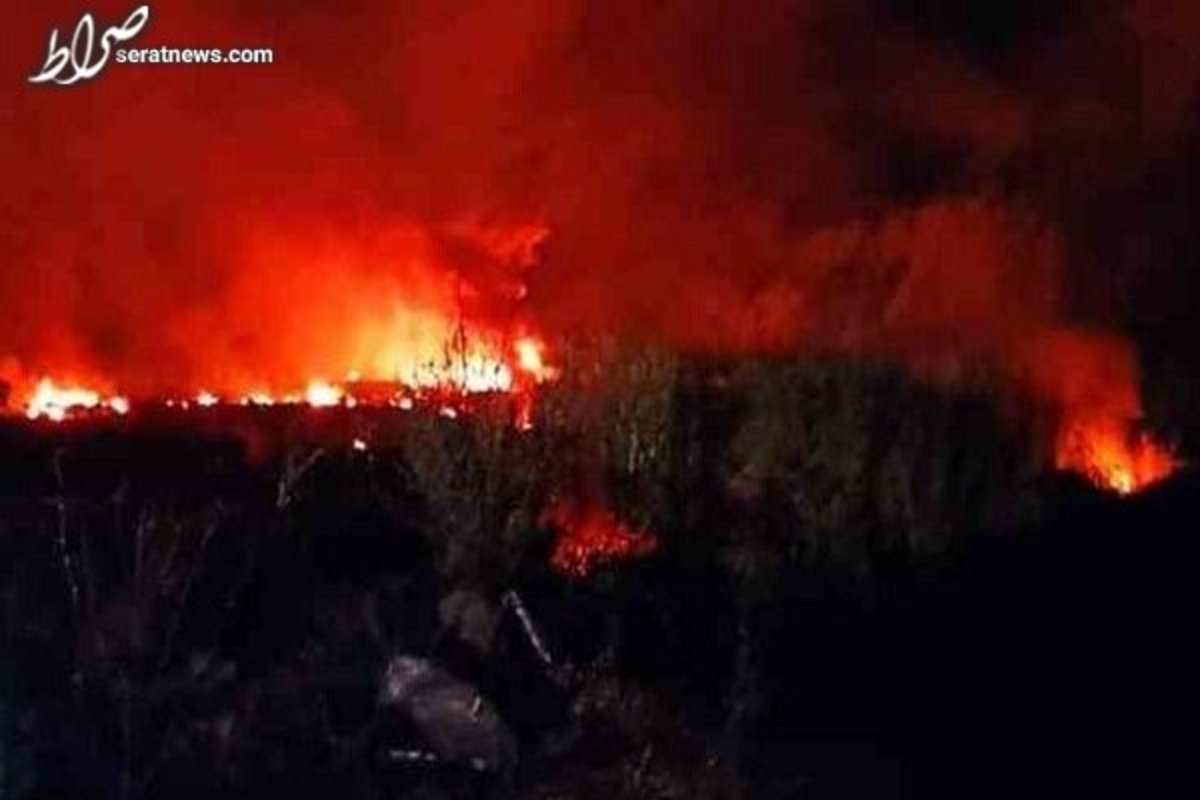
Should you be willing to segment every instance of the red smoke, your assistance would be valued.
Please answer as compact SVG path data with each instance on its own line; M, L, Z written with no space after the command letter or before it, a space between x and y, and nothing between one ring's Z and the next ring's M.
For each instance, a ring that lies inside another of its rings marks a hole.
M157 4L134 46L273 47L274 65L234 67L111 65L94 80L65 89L28 85L55 26L67 35L86 7L59 0L7 12L0 104L0 305L0 371L12 383L51 375L125 393L281 390L353 370L380 376L430 360L459 323L501 340L533 325L551 335L585 329L651 339L691 350L754 351L808 347L889 356L945 377L983 364L1073 419L1082 399L1124 427L1141 414L1133 361L1099 400L1058 377L1089 371L1111 347L1077 333L1078 297L1093 269L1076 230L1089 190L1106 191L1177 145L1196 96L1200 65L1192 47L1200 20L1187 4L1143 0L1092 4L1057 34L1023 39L1011 58L983 59L868 0L665 2L554 0L281 3L274 1ZM134 2L89 3L101 26L128 16Z

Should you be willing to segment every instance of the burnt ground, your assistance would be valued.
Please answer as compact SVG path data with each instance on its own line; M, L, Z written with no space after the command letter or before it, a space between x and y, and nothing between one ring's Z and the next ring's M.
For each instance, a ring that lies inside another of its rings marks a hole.
M545 399L534 431L518 434L486 410L457 421L421 410L399 421L372 412L271 410L52 426L0 423L0 586L3 598L0 781L2 798L159 798L216 797L825 798L1079 796L1101 790L1132 796L1175 796L1189 776L1188 724L1195 710L1195 535L1200 479L1191 471L1128 501L1102 495L1073 478L1027 469L1026 435L986 399L933 394L894 375L826 365L714 374L642 365L610 395ZM553 539L537 512L552 496L600 483L615 513L657 532L656 553L572 579L547 566ZM355 451L348 438L367 431L371 448Z

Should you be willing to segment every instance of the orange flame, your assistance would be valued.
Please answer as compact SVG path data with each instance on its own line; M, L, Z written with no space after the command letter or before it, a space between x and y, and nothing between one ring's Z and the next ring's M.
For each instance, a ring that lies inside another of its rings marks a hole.
M25 404L25 414L30 420L43 419L60 422L70 417L91 412L107 411L120 415L128 413L130 404L126 398L118 396L105 397L99 392L77 386L61 386L46 377L37 383Z
M0 412L24 412L41 419L64 419L113 411L104 401L109 386L144 401L184 410L224 405L395 406L402 397L438 408L474 394L507 393L523 404L537 385L553 377L546 349L525 316L526 274L536 266L548 228L535 224L491 223L468 219L445 223L389 221L386 225L341 229L320 225L249 225L230 232L231 261L239 266L215 280L217 288L153 321L161 330L123 333L132 344L117 356L95 359L88 338L65 335L62 344L27 361L0 348ZM54 397L68 379L79 394ZM150 353L170 353L171 361L147 358ZM135 346L143 335L156 341L145 348ZM44 377L51 382L39 393L35 384Z
M563 574L577 578L586 577L599 565L618 560L643 557L657 549L657 539L648 532L635 529L617 520L612 513L600 506L558 501L551 505L543 517L544 523L557 530L558 537L551 556L551 565Z
M1078 421L1063 429L1056 446L1055 462L1056 468L1081 474L1097 486L1123 496L1132 495L1169 477L1179 466L1174 454L1167 448L1157 443L1146 433L1131 431L1127 425L1109 420Z
M1137 357L1132 344L1116 335L1060 328L1045 331L1041 336L1027 340L1024 356L1030 367L1029 380L1034 394L1055 409L1059 422L1054 442L1054 467L1079 474L1100 488L1126 497L1166 478L1180 466L1172 452L1137 429L1144 414Z
M315 408L333 407L342 404L345 394L340 388L321 380L316 380L309 384L305 392L305 399L308 404Z
M388 382L392 389L382 394L377 390L362 390L361 375L352 372L342 384L314 378L300 391L278 395L262 390L224 396L205 389L183 397L165 397L157 400L168 407L187 410L195 407L206 409L226 403L236 403L244 406L305 405L315 408L370 406L385 406L411 411L417 402L427 402L454 415L458 413L452 406L455 397L480 394L512 394L517 400L516 423L521 428L529 428L534 390L537 385L558 378L558 370L547 363L545 342L533 335L525 334L514 338L508 358L480 343L466 348L459 358L425 366L407 377ZM109 395L97 389L44 377L26 391L17 393L18 404L29 419L43 419L57 422L105 413L124 415L131 410L131 402L122 395Z

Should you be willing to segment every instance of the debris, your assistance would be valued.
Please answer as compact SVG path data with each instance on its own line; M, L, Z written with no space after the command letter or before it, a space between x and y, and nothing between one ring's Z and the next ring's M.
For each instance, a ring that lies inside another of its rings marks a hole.
M489 702L470 684L455 677L428 661L408 656L392 658L382 681L379 702L406 715L424 739L434 757L442 764L465 766L476 772L501 773L514 767L517 756L517 746L514 736ZM418 761L429 762L423 755Z
M504 595L503 602L506 607L511 608L521 623L522 629L543 664L551 671L555 670L556 665L543 639L536 628L523 601L515 590L509 590Z

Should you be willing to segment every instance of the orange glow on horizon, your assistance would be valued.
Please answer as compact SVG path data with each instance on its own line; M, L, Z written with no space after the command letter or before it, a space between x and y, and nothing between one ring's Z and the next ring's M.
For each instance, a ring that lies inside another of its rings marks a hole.
M316 378L307 382L303 389L277 394L264 390L222 393L207 389L147 399L143 402L184 410L195 408L208 409L227 404L248 407L269 407L277 405L306 405L313 408L385 406L407 411L426 401L457 416L455 396L506 394L517 398L516 424L527 428L536 385L557 378L557 371L546 362L546 345L539 339L527 334L513 340L510 360L497 355L504 351L479 344L471 345L461 357L428 364L405 379L387 380L372 379L365 382L361 373L353 369L343 384ZM95 387L44 376L25 391L15 393L12 410L20 409L28 419L58 422L100 414L128 415L134 405L126 396L107 393Z

